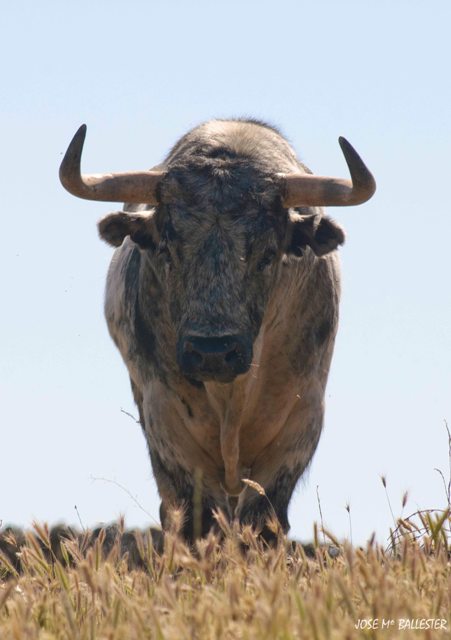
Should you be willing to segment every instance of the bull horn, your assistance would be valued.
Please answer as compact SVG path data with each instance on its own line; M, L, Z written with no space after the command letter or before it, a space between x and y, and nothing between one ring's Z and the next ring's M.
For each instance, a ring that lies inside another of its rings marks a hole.
M78 130L70 143L60 167L59 174L60 180L65 189L73 195L84 199L100 201L157 204L157 186L165 172L159 171L141 171L120 173L85 175L81 174L81 157L87 129L86 125L82 125Z
M346 160L351 176L351 180L297 173L289 174L278 174L282 180L282 199L284 207L313 206L345 206L362 204L371 198L375 191L376 184L373 176L351 144L345 138L339 137L339 143Z

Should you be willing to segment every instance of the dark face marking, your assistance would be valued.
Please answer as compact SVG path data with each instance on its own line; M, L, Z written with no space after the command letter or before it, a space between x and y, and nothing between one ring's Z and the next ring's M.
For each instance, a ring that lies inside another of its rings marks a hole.
M156 210L156 226L161 240L157 250L160 273L165 280L171 318L178 340L178 361L180 369L188 378L200 380L215 379L228 382L249 368L252 356L252 345L259 331L274 278L275 268L282 256L286 225L286 215L281 208L277 190L266 175L260 175L227 150L216 149L211 162L209 157L201 166L191 165L187 169L175 168L170 171L161 185L162 204Z

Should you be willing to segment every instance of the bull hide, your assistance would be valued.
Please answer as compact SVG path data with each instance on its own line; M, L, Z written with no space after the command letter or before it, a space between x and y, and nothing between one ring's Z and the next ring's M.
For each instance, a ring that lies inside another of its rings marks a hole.
M179 140L162 164L150 171L100 176L81 176L80 164L85 128L77 132L61 168L62 184L77 196L98 200L128 200L122 211L110 214L99 222L99 236L116 248L107 277L105 311L109 331L127 367L161 500L160 516L165 529L171 507L184 507L183 533L188 542L215 526L213 511L220 508L228 518L254 526L268 541L274 537L274 526L268 526L268 517L276 517L283 533L289 530L287 511L293 490L312 459L322 430L325 389L337 330L340 287L337 247L345 242L342 228L322 213L321 205L359 204L373 195L374 179L347 141L339 140L351 171L352 181L312 176L282 135L272 126L253 120L214 120L195 128Z

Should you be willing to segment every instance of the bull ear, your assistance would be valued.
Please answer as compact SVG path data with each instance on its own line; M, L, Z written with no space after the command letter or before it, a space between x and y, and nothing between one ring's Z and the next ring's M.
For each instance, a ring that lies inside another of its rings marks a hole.
M153 215L133 214L121 211L109 214L99 221L98 226L99 236L109 244L115 247L119 247L122 243L124 238L128 236L143 249L154 249L156 246L154 234L155 234L154 226Z
M318 215L313 215L309 216L297 216L291 219L291 235L286 253L302 256L303 250L306 246L310 246L317 256L322 256L334 250L340 245L344 243L345 237L343 229L329 217Z

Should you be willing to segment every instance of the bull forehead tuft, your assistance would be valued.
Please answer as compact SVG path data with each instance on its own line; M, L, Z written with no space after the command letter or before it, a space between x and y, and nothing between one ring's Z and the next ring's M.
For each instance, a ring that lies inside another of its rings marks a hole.
M189 207L212 207L219 212L238 213L244 209L263 209L270 210L278 207L279 189L275 176L268 174L245 159L235 157L229 150L217 147L218 153L211 157L207 154L193 158L189 162L171 167L162 181L160 195L162 203L183 205Z

